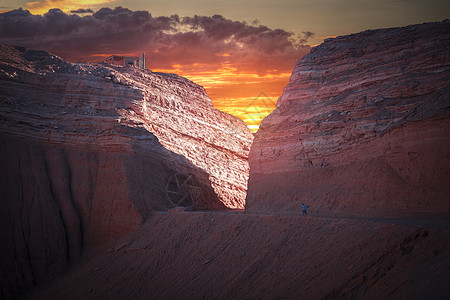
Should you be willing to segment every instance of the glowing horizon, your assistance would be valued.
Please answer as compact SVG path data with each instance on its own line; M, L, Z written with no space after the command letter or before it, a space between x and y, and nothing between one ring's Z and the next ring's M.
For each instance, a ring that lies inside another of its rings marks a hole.
M25 8L35 15L42 15L48 12L50 9L57 8L61 10L66 13L76 10L83 9L89 9L93 7L97 7L100 5L116 2L116 0L38 0L36 1L29 1L25 3Z
M254 133L257 131L262 120L276 108L276 103L284 88L288 83L291 73L269 74L262 76L251 73L238 73L237 70L223 65L222 67L214 71L203 73L194 73L184 72L181 66L173 66L179 68L169 69L154 69L148 68L155 72L174 73L187 78L195 83L204 87L208 95L213 102L215 108L235 116L245 122L250 131ZM248 88L248 92L237 95L233 90L242 88L242 84Z

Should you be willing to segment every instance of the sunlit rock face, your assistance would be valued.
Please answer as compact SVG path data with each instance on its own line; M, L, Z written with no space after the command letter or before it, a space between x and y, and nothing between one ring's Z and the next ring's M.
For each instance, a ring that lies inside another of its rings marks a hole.
M85 245L105 245L137 229L145 220L152 210L166 210L177 205L205 209L244 208L248 171L247 158L253 136L242 121L230 115L216 110L203 88L184 78L171 74L157 74L147 70L87 64L72 64L45 52L1 45L0 50L0 158L1 165L0 181L2 236L1 251L2 265L8 270L2 273L2 285L10 285L3 290L13 292L40 282L50 275L60 272L77 259Z
M327 40L322 44L312 49L311 53L299 60L294 69L288 85L279 99L276 110L263 120L250 152L250 176L246 207L248 211L299 211L302 203L309 205L309 212L326 215L404 215L445 214L450 212L450 53L450 21L397 28L368 31Z

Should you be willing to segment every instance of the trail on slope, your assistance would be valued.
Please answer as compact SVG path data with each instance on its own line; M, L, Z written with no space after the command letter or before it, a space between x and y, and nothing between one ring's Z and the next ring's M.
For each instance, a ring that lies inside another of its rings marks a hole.
M171 212L172 211L164 212L159 211L154 213L161 214L184 213L198 213L221 214L232 215L255 216L285 216L303 218L311 218L330 219L345 220L364 221L385 223L392 224L400 224L411 225L419 227L446 228L450 228L450 216L414 216L396 217L388 216L384 217L358 216L349 216L327 215L310 213L306 216L303 216L301 211L297 212L255 212L249 213L244 210L179 210Z

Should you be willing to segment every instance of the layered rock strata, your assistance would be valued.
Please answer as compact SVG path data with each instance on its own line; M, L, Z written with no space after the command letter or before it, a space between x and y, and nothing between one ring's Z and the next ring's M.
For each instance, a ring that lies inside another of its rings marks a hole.
M176 205L210 209L243 208L248 174L247 156L253 137L241 120L216 110L203 88L178 75L153 73L147 70L88 64L72 64L45 52L2 45L0 49L0 107L1 219L2 295L7 297L45 280L49 275L64 271L69 264L77 260L85 246L105 245L137 229L153 210L165 210Z
M311 213L327 215L397 215L450 214L450 54L450 21L443 21L400 28L373 30L327 40L298 61L274 112L264 119L256 136L249 155L250 175L246 207L248 211L299 211L302 203L307 204Z

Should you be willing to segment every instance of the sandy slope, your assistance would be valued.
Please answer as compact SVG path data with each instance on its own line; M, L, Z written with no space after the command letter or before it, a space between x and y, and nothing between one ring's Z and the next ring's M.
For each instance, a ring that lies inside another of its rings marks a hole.
M386 297L393 299L430 297L436 299L444 299L450 292L447 282L450 278L450 223L443 219L418 220L414 219L363 219L289 215L267 215L215 212L177 212L152 215L142 228L122 240L119 244L30 295L30 299L301 299L340 298L379 299Z

